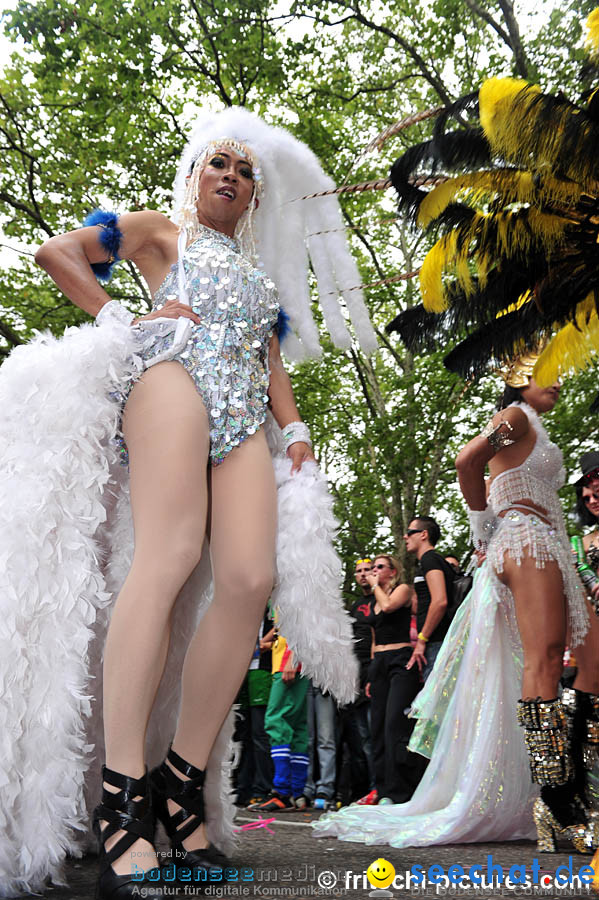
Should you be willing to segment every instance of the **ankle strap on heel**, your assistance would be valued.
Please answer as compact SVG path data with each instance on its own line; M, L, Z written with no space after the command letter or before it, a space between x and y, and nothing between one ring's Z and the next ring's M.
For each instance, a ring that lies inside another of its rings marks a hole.
M136 778L131 777L103 766L102 769L102 780L103 782L119 789L119 792L129 797L139 796L143 797L147 794L148 786L148 774L146 769L143 776ZM118 797L119 793L110 792L103 788L103 793L113 797Z
M176 770L190 779L199 782L199 786L202 786L205 778L205 771L198 768L189 763L181 757L173 750L171 745L167 754L167 760Z
M154 823L149 796L147 772L140 778L133 778L105 767L102 770L103 782L119 789L117 792L111 792L104 786L101 803L96 809L94 818L97 823L98 836L102 845L112 836L120 831L125 832L108 851L104 849L104 867L108 866L130 848L137 839L142 838L151 843L153 839ZM100 820L108 823L100 830Z
M204 809L203 788L206 772L189 763L170 748L167 755L167 760L156 770L150 776L154 794L154 805L158 816L162 821L174 847L182 847L182 842L194 832L198 826L204 822ZM170 799L180 808L175 812L170 814L167 803Z

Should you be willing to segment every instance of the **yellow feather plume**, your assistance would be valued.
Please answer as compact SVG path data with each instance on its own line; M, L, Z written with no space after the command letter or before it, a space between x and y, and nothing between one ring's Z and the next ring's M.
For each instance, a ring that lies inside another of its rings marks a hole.
M474 286L471 267L469 260L469 247L466 245L458 247L453 262L453 267L455 274L456 280L467 295L472 293Z
M587 34L586 36L585 47L589 56L592 61L597 61L599 58L599 8L596 8L588 17L586 21Z
M540 88L521 79L507 78L491 78L484 82L479 91L479 115L482 128L492 148L508 158L514 158L520 154L523 144L523 132L529 112L530 102L536 94L540 93Z
M468 180L472 180L472 176L463 176L448 179L430 191L421 203L418 212L417 223L420 227L425 228L445 210L449 204L453 202Z
M498 256L509 257L528 252L534 243L538 244L542 242L545 252L549 253L563 242L567 221L563 218L530 208L525 220L510 211L495 214L476 214L470 222L451 231L436 242L424 259L420 272L420 286L424 307L431 312L443 312L448 305L443 286L443 274L453 274L465 294L470 295L474 289L473 273L478 274L480 286L484 286L488 273L494 265Z
M596 311L594 295L590 293L577 307L575 321L567 324L557 332L540 356L533 370L533 378L542 387L547 387L563 376L585 368L599 350L599 318Z
M581 190L596 191L597 174L596 155L592 149L596 143L596 123L581 109L574 108L556 96L542 94L539 87L516 79L491 79L483 84L479 92L480 121L490 146L496 155L528 169L536 176L560 169L564 176L578 182ZM593 33L599 32L599 26L593 18ZM573 142L573 134L577 134L577 142Z
M532 300L533 296L531 291L527 290L520 295L516 301L497 314L496 318L499 318L505 315L516 311Z
M504 204L522 203L526 204L556 202L567 205L574 205L580 198L581 190L578 185L563 181L548 174L535 179L529 172L506 169L497 171L483 171L451 178L431 190L420 204L417 220L419 226L425 228L441 214L453 202L463 203L475 208L498 199Z
M456 250L456 232L451 232L436 243L427 254L420 269L420 286L424 307L431 312L442 312L447 308L448 304L444 294L442 277L444 270L454 265Z
M488 271L498 256L512 257L517 254L528 252L534 244L542 243L547 253L559 246L563 242L567 220L559 216L541 212L534 208L530 208L525 219L510 211L503 211L494 215L479 214L474 217L467 227L460 229L459 248L473 246L472 253L476 259L478 269Z

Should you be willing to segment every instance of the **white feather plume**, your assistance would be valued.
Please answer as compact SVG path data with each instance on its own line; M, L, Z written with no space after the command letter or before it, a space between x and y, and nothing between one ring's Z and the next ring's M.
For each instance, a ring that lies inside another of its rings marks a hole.
M2 647L0 678L0 897L41 889L48 875L60 884L62 865L67 852L79 856L78 837L87 827L83 785L90 749L85 732L93 687L88 681L87 656L97 617L111 601L98 565L98 547L94 537L106 514L100 498L109 478L110 439L118 422L119 408L108 396L114 380L128 380L135 372L125 330L83 328L69 328L61 342L45 334L26 346L15 349L0 371L0 642Z

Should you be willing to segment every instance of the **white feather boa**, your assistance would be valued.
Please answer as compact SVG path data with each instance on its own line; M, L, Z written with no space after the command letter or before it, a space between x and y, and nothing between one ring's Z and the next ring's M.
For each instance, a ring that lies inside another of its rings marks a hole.
M79 855L89 845L88 810L98 801L103 750L101 711L101 654L112 602L126 574L132 554L132 531L125 472L111 443L119 421L119 399L112 391L140 373L130 329L110 324L68 329L61 340L45 334L16 349L0 369L0 814L0 897L40 890L49 877L59 884L65 854ZM340 602L341 565L332 545L336 524L323 476L312 463L291 477L289 460L275 452L273 459L279 492L278 581L275 598L282 630L309 676L344 702L353 696L356 673L350 622ZM155 765L163 756L176 726L180 672L187 644L211 597L209 561L206 553L177 600L169 660L152 717L148 742L148 765ZM229 745L233 723L230 715L216 742L208 764L205 788L209 838L227 853L233 844L233 815L228 776ZM271 449L281 448L275 424L268 426Z

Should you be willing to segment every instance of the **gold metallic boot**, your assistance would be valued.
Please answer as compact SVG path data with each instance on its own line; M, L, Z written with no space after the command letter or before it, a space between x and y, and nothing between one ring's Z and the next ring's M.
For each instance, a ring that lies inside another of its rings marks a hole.
M518 722L525 730L525 740L528 752L533 782L541 785L541 797L536 800L533 809L533 814L538 836L538 852L557 852L557 839L569 840L579 853L592 853L599 845L599 823L589 823L585 810L577 795L574 771L570 755L566 718L560 699L548 701L538 699L518 701Z
M562 825L558 820L547 803L541 798L536 798L533 807L533 817L537 831L537 849L539 853L544 852L553 853L558 852L558 841L570 842L576 851L582 854L592 854L599 845L599 824L595 818L591 822L584 824Z

